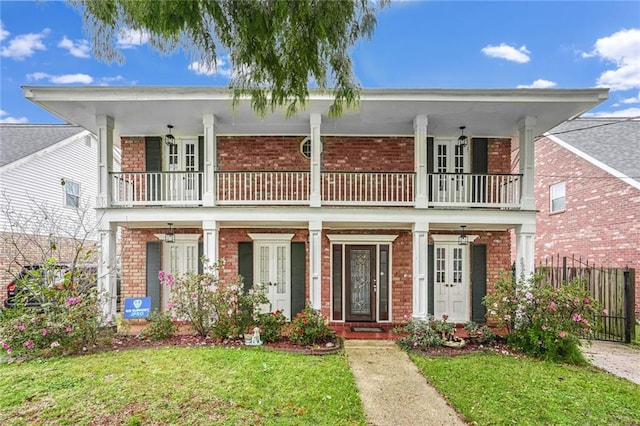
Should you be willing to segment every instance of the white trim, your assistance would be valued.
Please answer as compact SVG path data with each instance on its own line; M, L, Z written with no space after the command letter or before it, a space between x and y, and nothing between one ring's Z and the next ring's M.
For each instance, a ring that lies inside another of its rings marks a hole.
M379 244L393 243L397 239L398 235L354 235L328 234L327 237L331 243L342 244L351 244L355 243L372 244L378 243Z
M457 243L459 235L443 234L434 234L430 236L434 243ZM479 235L466 235L469 242L472 242L479 238Z
M202 236L201 234L180 234L176 233L174 234L175 238L175 243L184 242L198 242L199 240ZM162 233L163 234L154 234L158 239L164 242L166 234Z
M248 233L249 237L254 241L291 241L295 234L289 234L267 233Z
M565 142L556 136L545 133L544 136L574 154L617 178L639 190L640 188L640 181L636 180L596 159L575 147Z

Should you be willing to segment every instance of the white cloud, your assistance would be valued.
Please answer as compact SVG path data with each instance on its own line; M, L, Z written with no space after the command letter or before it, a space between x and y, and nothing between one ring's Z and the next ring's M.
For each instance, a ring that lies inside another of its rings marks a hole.
M124 77L120 76L122 75L118 75L114 77L106 77L100 78L98 84L101 86L109 86L111 82L112 83L115 82L124 81Z
M35 73L27 74L27 79L36 81L44 79L48 80L50 83L59 84L90 84L94 81L93 77L86 74L77 73L76 74L53 75L49 74L40 72Z
M6 30L5 30L4 26L1 20L0 21L0 41L1 41L7 38L10 34L11 33Z
M149 38L148 34L140 30L126 29L119 32L116 43L118 48L125 49L131 49L136 47L147 43Z
M598 79L596 85L603 87L609 87L612 91L640 88L640 29L632 29L628 30L622 30L607 37L601 38L595 42L593 51L581 54L585 58L598 57L603 60L614 64L616 68L602 73Z
M43 40L51 30L45 29L39 33L32 33L19 35L10 40L7 46L3 46L0 50L0 56L7 57L20 61L33 55L38 50L46 50L46 46L44 45Z
M229 65L228 56L225 58L218 57L216 63L208 64L201 62L196 61L191 63L188 67L189 70L194 72L198 75L202 75L211 76L217 75L228 78L232 75L232 71Z
M627 98L621 100L620 103L625 104L629 104L640 103L640 93L639 91L638 96Z
M62 40L58 43L58 47L62 48L67 49L72 56L80 58L90 58L90 50L89 41L82 39L73 41L64 36Z
M0 110L0 119L0 123L7 124L16 124L27 123L29 118L25 117L16 118L14 117L2 117L8 114L4 110Z
M482 53L488 56L492 57L499 58L519 63L526 63L530 61L530 53L524 45L519 48L515 48L504 43L502 43L498 46L489 45L481 49Z
M633 108L629 108L621 110L604 112L590 113L586 113L582 115L585 117L640 117L640 108L635 107Z
M517 88L536 88L540 89L556 87L557 83L552 81L541 79L536 79L532 84L528 85L518 85Z

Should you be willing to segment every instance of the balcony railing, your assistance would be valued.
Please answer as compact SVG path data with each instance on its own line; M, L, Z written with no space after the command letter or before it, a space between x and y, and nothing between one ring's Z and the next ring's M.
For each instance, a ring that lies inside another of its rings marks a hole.
M117 206L142 206L165 205L197 205L202 204L202 192L203 172L193 171L195 172L128 172L112 173L112 205Z
M309 171L290 171L286 172L266 171L224 171L215 173L215 204L220 205L309 205L311 196L311 176ZM415 199L415 173L322 172L320 179L320 195L322 205L363 206L413 206ZM432 174L427 176L428 207L467 207L520 208L521 188L521 175L501 174L488 175L478 174ZM112 174L113 184L112 205L119 207L165 205L202 205L203 172L122 172Z

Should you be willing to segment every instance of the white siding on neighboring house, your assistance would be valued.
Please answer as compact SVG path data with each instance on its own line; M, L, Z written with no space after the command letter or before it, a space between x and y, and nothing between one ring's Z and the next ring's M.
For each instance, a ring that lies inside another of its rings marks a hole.
M7 230L9 225L4 211L8 200L10 200L12 210L19 212L32 212L34 201L47 206L47 210L55 212L55 216L63 218L77 224L78 216L73 207L65 207L65 188L61 183L62 179L80 184L80 204L86 211L86 225L93 226L97 217L94 209L97 192L97 143L95 137L87 131L82 132L42 150L0 168L0 198L3 210L0 214L0 230Z

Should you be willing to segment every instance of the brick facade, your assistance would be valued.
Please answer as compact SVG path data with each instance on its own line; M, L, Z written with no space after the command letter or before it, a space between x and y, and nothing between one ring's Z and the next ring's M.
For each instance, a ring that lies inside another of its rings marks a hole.
M548 139L544 138L536 142L536 206L539 211L537 218L536 243L536 262L543 262L553 256L575 256L604 267L623 267L628 266L640 271L640 191ZM566 208L564 212L550 213L550 185L566 182ZM636 311L640 310L640 280L636 281Z

